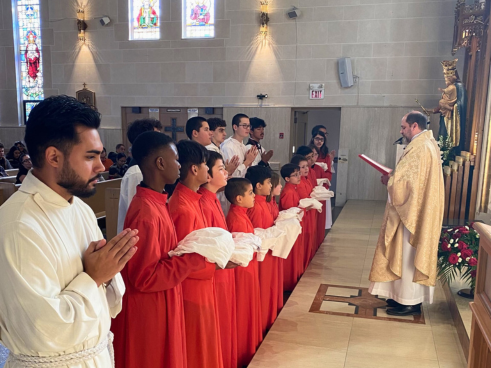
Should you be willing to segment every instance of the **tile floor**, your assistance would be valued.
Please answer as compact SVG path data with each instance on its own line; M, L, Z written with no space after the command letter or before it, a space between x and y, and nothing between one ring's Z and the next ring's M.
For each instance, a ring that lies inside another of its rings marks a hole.
M311 368L318 367L341 368L374 368L395 366L399 368L465 368L466 364L442 289L438 286L435 292L435 302L431 305L424 305L425 324L415 324L373 320L308 312L321 283L326 284L369 287L368 276L376 244L385 206L385 202L367 201L348 201L315 257L290 297L280 315L265 339L249 367L254 368L280 367L285 368Z

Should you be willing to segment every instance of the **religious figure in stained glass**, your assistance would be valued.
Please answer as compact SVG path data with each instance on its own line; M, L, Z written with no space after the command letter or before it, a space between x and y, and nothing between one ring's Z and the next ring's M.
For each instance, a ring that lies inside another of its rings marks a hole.
M30 30L27 35L27 43L26 43L24 56L27 66L27 75L26 77L28 86L35 86L37 77L40 72L40 62L41 54L38 46L36 42L37 36L34 31Z
M132 20L130 24L130 40L138 40L159 39L160 37L159 15L160 9L160 0L130 0L130 19Z
M214 0L183 0L183 31L182 38L211 38L215 37L214 20Z

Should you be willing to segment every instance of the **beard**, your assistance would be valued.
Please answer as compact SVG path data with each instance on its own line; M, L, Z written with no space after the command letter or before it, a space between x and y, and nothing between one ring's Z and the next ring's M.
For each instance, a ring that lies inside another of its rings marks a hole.
M86 198L90 197L96 193L96 187L90 188L89 186L91 181L98 178L97 177L91 178L87 183L70 167L67 161L65 161L59 178L57 184L67 190L71 195L76 196L80 198Z

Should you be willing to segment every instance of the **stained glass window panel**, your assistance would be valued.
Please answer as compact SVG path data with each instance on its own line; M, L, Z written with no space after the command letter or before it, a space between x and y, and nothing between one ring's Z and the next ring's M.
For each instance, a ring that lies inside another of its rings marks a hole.
M41 23L40 16L40 0L18 0L14 2L16 13L14 16L14 29L16 33L16 37L19 55L18 76L20 80L20 87L22 90L22 101L27 100L41 100L44 98L43 83L43 75L42 68L43 64L42 53Z
M182 0L183 7L182 12L183 16L182 25L182 39L195 38L215 38L215 0Z
M129 0L129 7L130 31L129 29L130 40L149 40L160 39L160 0Z

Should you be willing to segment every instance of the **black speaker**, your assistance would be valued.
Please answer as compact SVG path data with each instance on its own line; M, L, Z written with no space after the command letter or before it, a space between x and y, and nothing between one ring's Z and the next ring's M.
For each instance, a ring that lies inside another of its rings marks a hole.
M214 113L214 108L210 107L206 107L208 108L205 108L205 114L209 115L213 115Z

